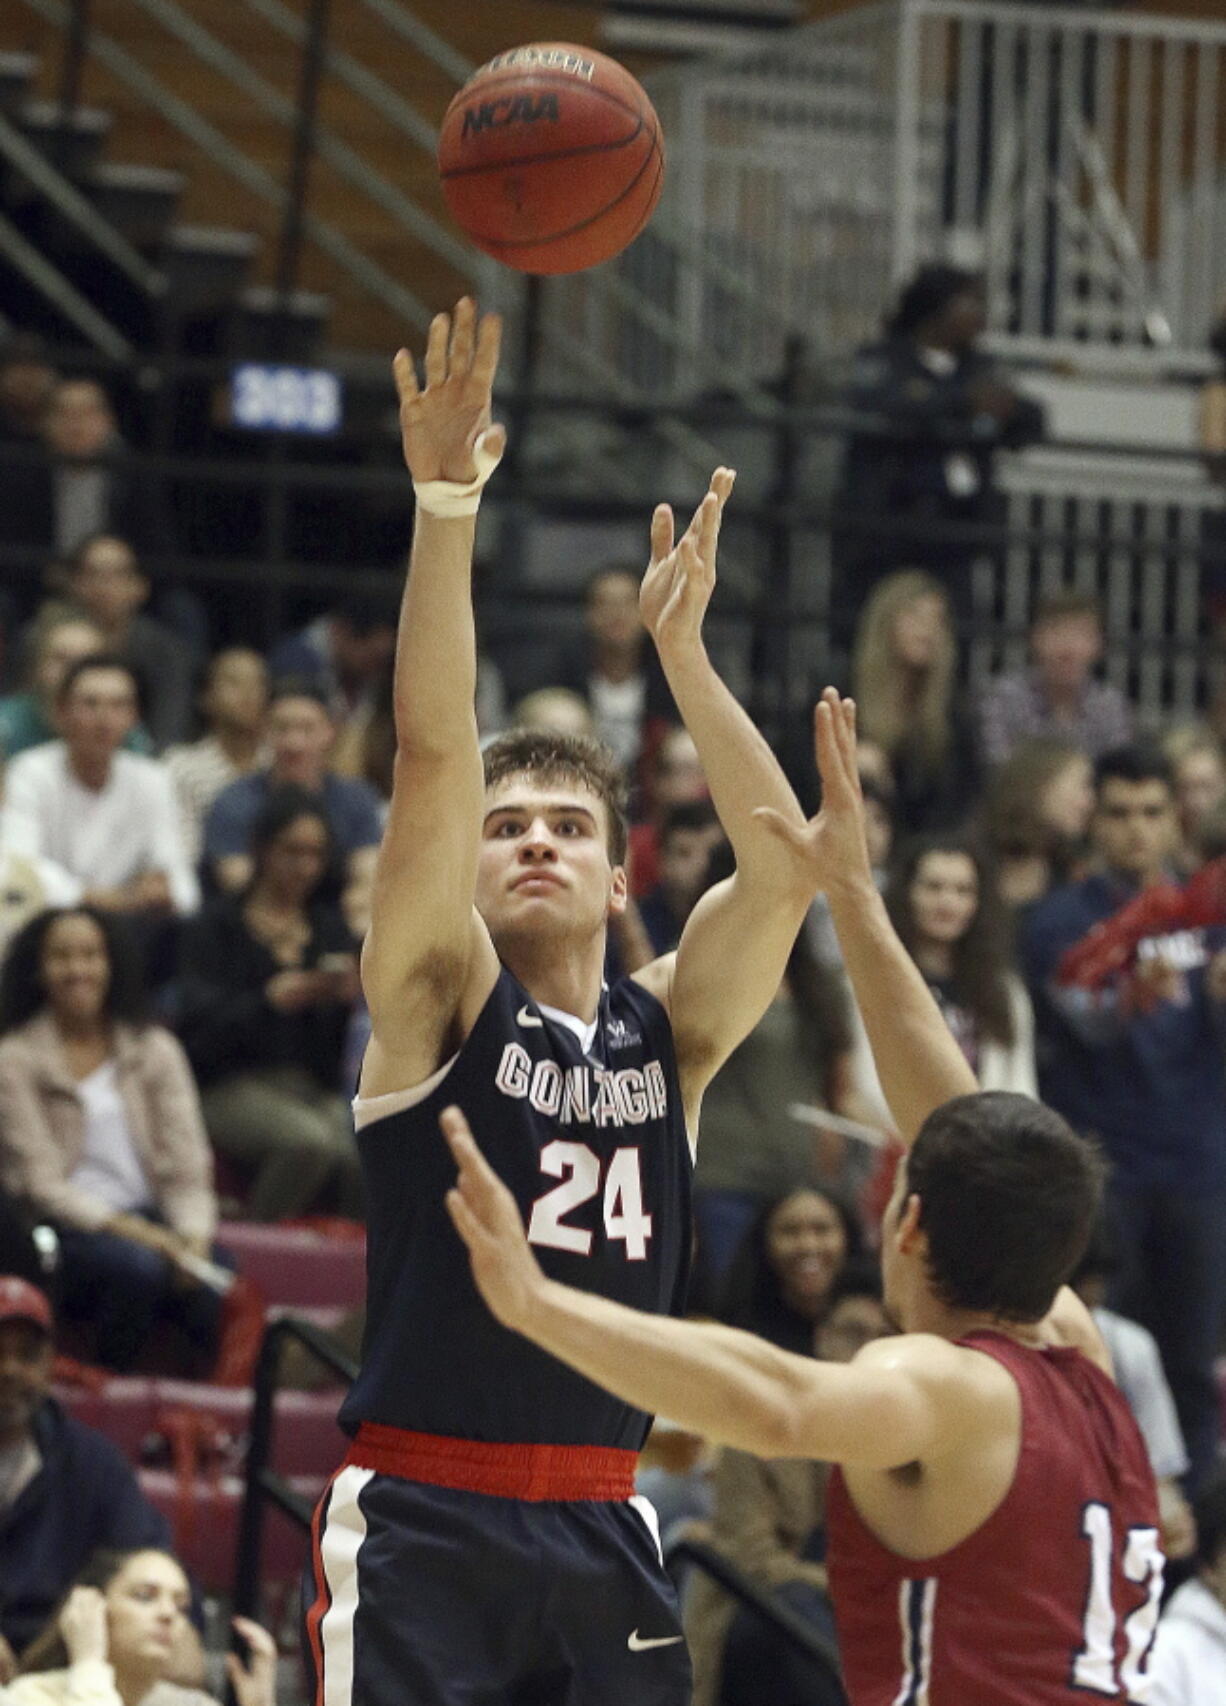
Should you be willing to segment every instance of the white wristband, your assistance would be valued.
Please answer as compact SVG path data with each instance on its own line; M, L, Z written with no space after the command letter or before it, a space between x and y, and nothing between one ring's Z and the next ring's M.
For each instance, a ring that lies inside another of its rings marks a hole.
M473 516L477 513L484 487L501 460L501 452L495 454L486 447L488 432L483 432L473 446L473 457L477 470L476 478L466 483L444 480L413 482L417 505L432 516L445 519Z

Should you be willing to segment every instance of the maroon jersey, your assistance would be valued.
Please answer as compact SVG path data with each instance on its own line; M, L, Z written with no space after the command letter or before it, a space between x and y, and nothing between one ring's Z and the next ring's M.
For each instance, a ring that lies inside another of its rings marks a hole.
M1143 1702L1147 1697L1146 1664L1159 1609L1163 1570L1155 1487L1144 1443L1115 1383L1079 1352L1069 1349L1032 1350L994 1332L975 1332L959 1342L996 1359L1011 1372L1021 1392L1022 1445L1013 1481L998 1509L962 1543L930 1559L908 1560L889 1550L865 1527L836 1468L830 1479L827 1504L830 1582L851 1706L1088 1706L1092 1700Z

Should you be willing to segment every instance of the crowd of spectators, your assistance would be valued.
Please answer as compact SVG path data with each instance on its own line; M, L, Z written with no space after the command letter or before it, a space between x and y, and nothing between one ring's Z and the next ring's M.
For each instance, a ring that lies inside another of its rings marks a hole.
M58 1239L57 1307L86 1355L111 1369L129 1369L164 1329L186 1369L206 1372L218 1338L218 1296L200 1274L223 1259L212 1240L220 1210L272 1222L321 1211L362 1219L362 1189L348 1105L366 1026L356 963L391 774L394 608L354 598L260 651L228 644L215 651L191 598L158 600L141 558L159 549L164 521L139 484L92 460L117 442L116 414L101 386L47 372L36 347L20 341L0 365L0 433L58 454L12 490L9 535L46 556L41 602L6 610L0 880L0 1272L30 1272L29 1229L44 1222ZM1128 698L1102 678L1105 630L1095 597L1072 588L1045 596L1032 613L1028 664L968 693L961 654L969 570L961 556L848 534L835 540L835 668L857 700L873 862L895 924L983 1086L1039 1095L1100 1143L1110 1165L1106 1259L1084 1276L1151 1444L1170 1554L1196 1563L1172 1610L1168 1672L1223 1629L1218 1358L1226 1317L1226 920L1180 914L1178 887L1226 851L1226 756L1210 722L1141 730ZM699 1306L804 1354L839 1358L888 1328L875 1284L873 1207L888 1190L894 1155L889 1117L820 900L769 1011L707 1091L695 1185ZM482 659L477 720L484 736L513 725L598 733L632 781L631 908L611 941L610 974L670 950L729 856L692 741L680 726L637 612L637 567L613 563L589 579L580 638L539 661L533 691L509 708L495 659ZM971 275L931 268L904 295L885 342L861 355L856 401L902 419L913 440L854 435L842 484L847 507L913 521L992 516L994 450L1038 437L1043 414L975 349L983 301ZM679 1500L749 1576L827 1633L820 1468L697 1454ZM60 1458L58 1500L98 1452L46 1398L50 1317L19 1298L0 1330L0 1536L29 1484ZM19 1653L73 1582L89 1596L61 1618L57 1677L99 1658L101 1604L137 1557L172 1608L184 1594L157 1523L142 1522L113 1464L114 1509L89 1537L122 1553L110 1576L84 1578L85 1538L62 1553L54 1590L24 1597L0 1578L0 1640ZM762 1647L762 1629L704 1586L689 1605L702 1701L746 1706L780 1665L773 1701L825 1706L824 1678ZM1076 953L1104 925L1123 945L1104 976L1079 975ZM818 805L804 744L788 730L780 751L807 806ZM241 1703L262 1706L258 1642ZM29 1706L65 1697L60 1683L25 1690Z

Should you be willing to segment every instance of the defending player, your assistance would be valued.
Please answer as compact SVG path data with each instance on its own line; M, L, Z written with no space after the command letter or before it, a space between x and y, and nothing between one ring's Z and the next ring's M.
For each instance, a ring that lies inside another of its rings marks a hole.
M810 874L752 813L766 803L799 829L804 819L766 745L712 670L701 642L702 619L713 586L719 517L733 477L720 469L687 534L674 546L671 511L657 510L640 604L677 703L696 742L737 861L736 875L697 907L678 952L607 990L601 988L607 920L625 906L625 829L611 757L593 742L517 733L480 755L473 709L475 658L470 576L477 497L503 442L488 422L499 326L464 302L431 326L422 391L407 354L396 358L404 447L419 500L396 658L396 777L362 970L374 1026L355 1109L369 1196L368 1323L362 1371L341 1413L355 1444L320 1509L316 1602L308 1619L327 1706L553 1706L680 1706L688 1700L689 1664L649 1517L632 1501L634 1463L649 1420L498 1326L483 1307L442 1200L455 1171L437 1125L440 1108L457 1100L481 1126L548 1272L652 1312L680 1309L690 1244L690 1144L704 1084L767 1008L814 888Z
M483 1292L497 1318L625 1399L716 1439L763 1455L834 1460L828 1508L830 1578L852 1706L1070 1706L1090 1700L1141 1701L1163 1578L1155 1490L1141 1438L1109 1374L1105 1350L1083 1305L1061 1284L1077 1263L1093 1221L1100 1188L1098 1158L1054 1113L1020 1095L974 1093L974 1081L926 986L892 930L868 870L855 761L853 707L829 694L816 713L824 811L804 830L775 824L828 894L848 968L898 1130L915 1138L882 1221L885 1297L904 1334L868 1345L849 1366L814 1364L732 1329L649 1319L601 1298L582 1296L542 1276L524 1239L517 1209L483 1161L458 1112L443 1116L461 1176L448 1201Z

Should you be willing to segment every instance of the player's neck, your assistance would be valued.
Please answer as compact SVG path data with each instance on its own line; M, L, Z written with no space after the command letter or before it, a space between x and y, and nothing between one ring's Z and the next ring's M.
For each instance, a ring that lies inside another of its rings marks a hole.
M1034 1348L1041 1348L1043 1341L1039 1325L1004 1321L989 1312L953 1309L928 1292L914 1300L905 1317L905 1332L910 1333L928 1333L954 1342L976 1332L993 1332L1009 1338L1020 1344Z
M499 942L497 946L501 960L537 1003L572 1015L588 1025L595 1019L602 986L605 947L603 932L597 940L572 948L536 941Z

